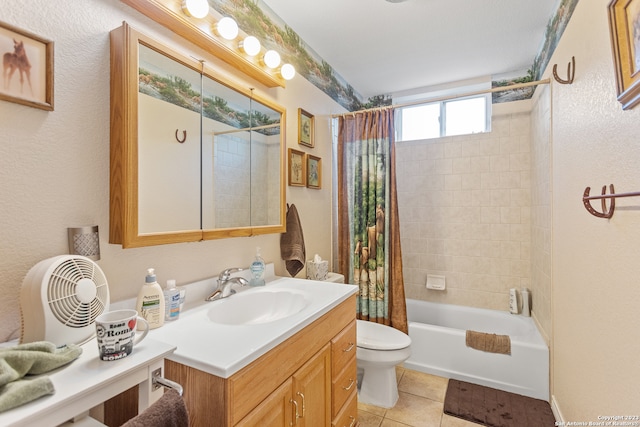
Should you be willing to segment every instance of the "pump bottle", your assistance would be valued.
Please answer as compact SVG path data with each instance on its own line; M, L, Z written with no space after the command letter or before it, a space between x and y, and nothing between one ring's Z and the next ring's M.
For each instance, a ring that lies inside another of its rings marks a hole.
M265 276L265 263L263 259L260 254L260 249L258 246L256 249L256 254L255 258L250 267L251 273L250 286L265 286L264 274Z
M165 321L169 321L178 320L180 313L180 290L176 286L176 282L173 278L167 281L166 287L164 291L165 305Z
M150 329L158 328L164 324L165 314L165 301L163 291L161 287L157 282L155 272L153 268L148 268L145 282L138 295L136 305L136 309L140 316L144 317L147 321Z

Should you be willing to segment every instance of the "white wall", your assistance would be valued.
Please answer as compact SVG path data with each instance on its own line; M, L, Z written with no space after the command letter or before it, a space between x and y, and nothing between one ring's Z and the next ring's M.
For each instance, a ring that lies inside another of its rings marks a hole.
M598 421L598 416L638 415L640 411L640 365L638 358L640 351L640 262L640 198L617 199L615 215L609 220L594 217L584 209L581 198L586 186L590 186L595 194L604 185L614 184L617 192L631 192L640 190L640 107L624 112L617 100L607 14L608 0L589 0L579 2L550 64L557 63L559 70L564 70L573 55L576 60L576 76L573 85L552 84L552 237L553 395L565 421Z
M109 226L109 31L120 26L124 19L137 29L182 52L192 52L199 57L207 57L202 51L187 44L170 32L122 3L114 0L61 1L35 0L3 0L1 21L55 41L55 111L48 112L8 102L0 101L0 240L0 288L3 298L0 314L0 342L15 336L20 327L19 292L22 281L29 268L45 258L67 253L67 227L92 224L99 224L102 259L98 263L107 276L113 300L134 297L142 284L147 267L156 267L159 281L175 278L181 284L216 275L222 269L233 266L247 266L259 245L265 260L276 263L276 273L286 275L280 256L279 244L280 234L124 250L120 246L108 244ZM287 201L297 205L304 230L308 258L317 252L324 258L330 258L331 196L331 151L329 115L344 111L340 106L303 78L297 77L288 84L286 89L268 89L233 70L215 58L206 58L222 74L287 108L287 145L300 149L297 143L297 108L302 107L316 116L316 148L303 149L323 158L323 189L287 188Z

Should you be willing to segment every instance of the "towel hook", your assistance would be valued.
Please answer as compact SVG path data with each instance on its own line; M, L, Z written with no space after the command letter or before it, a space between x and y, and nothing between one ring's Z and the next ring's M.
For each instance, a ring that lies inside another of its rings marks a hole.
M184 129L182 133L183 135L182 139L179 138L178 133L178 129L176 129L175 133L175 137L178 142L180 143L184 143L186 140L187 133Z
M563 84L572 84L574 80L575 74L575 58L573 55L571 61L567 67L567 78L566 80L559 77L557 71L557 64L554 64L553 69L553 74L554 78L558 83Z
M603 186L601 195L589 196L590 187L587 187L583 195L583 203L586 209L594 216L602 218L611 218L615 209L615 199L625 197L640 197L640 192L615 193L613 183L609 187L610 193L606 195L606 186ZM602 212L598 212L590 205L590 200L602 199ZM607 211L605 199L610 199L610 206Z
M606 195L606 185L602 187L601 196L589 196L590 191L590 187L586 188L583 195L583 203L588 212L597 217L602 218L606 218L608 219L612 217L615 209L615 197L601 197ZM599 212L594 209L589 201L597 198L601 199L602 205L602 212ZM613 183L610 186L610 196L615 195ZM610 206L608 211L606 205L606 198L610 198Z

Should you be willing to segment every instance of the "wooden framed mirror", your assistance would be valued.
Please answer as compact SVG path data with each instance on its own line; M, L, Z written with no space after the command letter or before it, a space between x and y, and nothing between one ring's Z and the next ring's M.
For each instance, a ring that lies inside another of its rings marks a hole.
M136 31L125 23L111 32L111 171L110 198L110 243L120 243L124 248L281 232L285 230L284 140L285 111L283 107L254 95L253 91L235 87L219 79L199 61L179 54Z

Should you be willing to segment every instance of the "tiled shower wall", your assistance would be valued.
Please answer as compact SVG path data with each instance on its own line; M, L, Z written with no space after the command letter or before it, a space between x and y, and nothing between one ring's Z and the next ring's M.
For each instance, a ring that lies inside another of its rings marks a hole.
M540 93L531 112L532 140L531 146L532 160L532 210L531 220L532 226L531 247L532 251L531 268L532 307L543 334L548 341L551 337L551 324L552 320L551 307L552 260L551 253L551 181L552 177L551 158L551 127L550 87L545 85L537 89Z
M215 226L221 228L244 226L251 223L250 184L250 173L249 173L251 149L249 139L231 134L217 136L213 151L214 159L215 205Z
M397 143L397 184L406 297L411 298L501 310L508 310L508 296L510 288L530 287L531 267L531 165L530 143L531 135L530 112L495 116L492 120L492 131L488 133ZM426 290L427 274L446 276L446 291Z
M213 152L213 162L215 189L215 224L216 228L259 226L280 223L280 203L269 204L269 200L279 200L280 184L280 154L279 135L268 137L253 134L251 142L245 132L238 136L230 134L216 136Z

